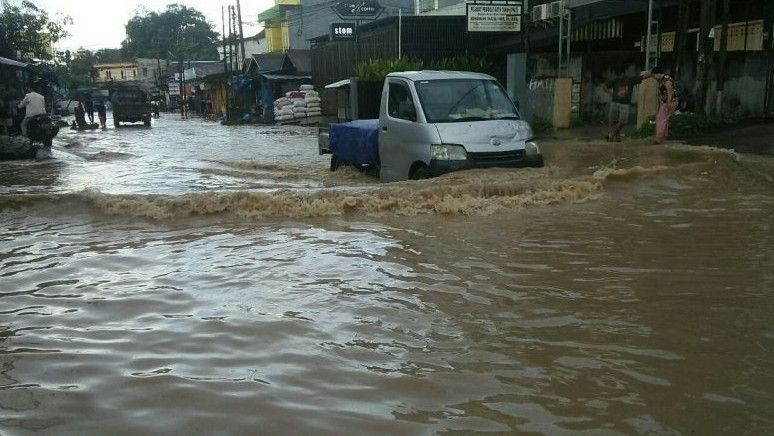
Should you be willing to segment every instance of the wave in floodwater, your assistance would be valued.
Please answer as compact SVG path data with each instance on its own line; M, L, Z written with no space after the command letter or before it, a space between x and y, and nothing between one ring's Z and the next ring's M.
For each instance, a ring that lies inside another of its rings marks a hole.
M581 202L595 199L604 191L606 183L668 173L680 174L695 173L716 164L718 160L687 163L673 166L657 165L652 167L612 168L599 169L591 175L571 178L557 176L552 168L508 170L498 169L463 171L428 180L354 187L308 189L304 190L280 189L270 192L261 192L241 190L196 192L177 195L110 194L91 189L70 193L48 194L19 194L0 197L0 208L38 205L43 203L67 210L89 209L110 215L137 217L161 220L166 219L224 214L247 218L264 217L279 217L298 218L342 215L346 214L371 216L394 215L488 215L508 210L570 202ZM229 165L245 170L266 170L284 172L280 166L243 162Z

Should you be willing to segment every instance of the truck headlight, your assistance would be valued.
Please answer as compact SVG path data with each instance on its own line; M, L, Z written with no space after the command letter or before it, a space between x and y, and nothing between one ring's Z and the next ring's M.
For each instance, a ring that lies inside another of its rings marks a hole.
M431 159L436 160L467 160L467 154L465 149L462 145L444 144L431 144Z
M539 147L536 142L529 141L525 143L525 151L526 155L531 156L541 155Z

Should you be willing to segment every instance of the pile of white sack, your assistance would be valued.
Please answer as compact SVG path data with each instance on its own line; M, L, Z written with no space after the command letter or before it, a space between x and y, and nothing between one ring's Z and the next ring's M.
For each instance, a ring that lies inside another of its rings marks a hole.
M321 115L321 100L318 92L315 91L312 85L301 85L300 89L305 95L305 99L306 113L308 117L319 116Z
M274 101L274 117L276 121L281 122L321 115L321 100L318 92L314 91L313 85L301 85L299 91L290 91L284 96Z

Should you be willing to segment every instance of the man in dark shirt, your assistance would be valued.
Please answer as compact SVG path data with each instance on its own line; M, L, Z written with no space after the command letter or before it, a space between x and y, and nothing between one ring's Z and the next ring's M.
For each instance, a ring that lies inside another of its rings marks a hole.
M83 102L84 104L84 108L85 112L89 119L89 123L92 124L94 123L94 106L91 97L86 97Z
M99 100L96 105L99 121L101 127L104 131L106 128L106 108L104 100Z
M609 121L613 128L607 136L608 141L615 141L617 142L621 140L621 132L623 128L627 123L629 118L631 97L633 85L631 80L626 76L623 68L616 69L616 77L603 85L604 91L612 98L609 107Z

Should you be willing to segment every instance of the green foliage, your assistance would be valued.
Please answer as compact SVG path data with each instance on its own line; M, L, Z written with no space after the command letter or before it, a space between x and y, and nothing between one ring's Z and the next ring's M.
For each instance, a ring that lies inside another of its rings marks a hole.
M469 55L462 55L458 56L434 59L426 63L426 68L436 70L459 71L468 71L486 73L491 73L493 69L493 62L487 58Z
M719 129L729 124L722 119L716 116L697 113L680 113L674 115L670 118L669 129L670 138L677 139L686 139L699 136ZM646 138L655 135L655 120L651 118L641 127L632 133L632 137L637 138Z
M193 8L178 4L169 4L164 12L138 12L126 25L126 33L127 37L122 44L124 52L128 57L167 58L170 54L177 59L196 60L212 60L217 59L218 33L215 32L202 13Z
M413 71L422 69L422 62L418 60L409 58L402 58L400 59L371 59L359 63L355 68L355 74L358 79L364 81L383 81L387 74L399 71Z
M462 55L460 56L439 58L428 61L413 58L389 59L371 59L361 62L356 66L354 71L357 78L364 81L383 81L387 74L400 71L414 71L426 69L437 70L462 71L468 71L490 73L493 68L493 63L488 58L469 55Z
M0 56L9 57L32 57L44 59L53 58L50 50L51 44L56 42L67 36L66 26L72 24L72 19L67 16L60 16L53 20L50 19L48 13L30 1L25 0L18 6L4 5L0 17Z
M553 125L550 120L538 117L535 117L530 124L532 128L534 134L542 134L547 133L553 131Z
M570 128L579 128L587 126L587 122L579 116L574 114L573 114L570 121Z
M106 48L104 49L100 49L93 53L93 57L96 63L102 63L119 62L124 60L128 57L122 49L114 49Z

